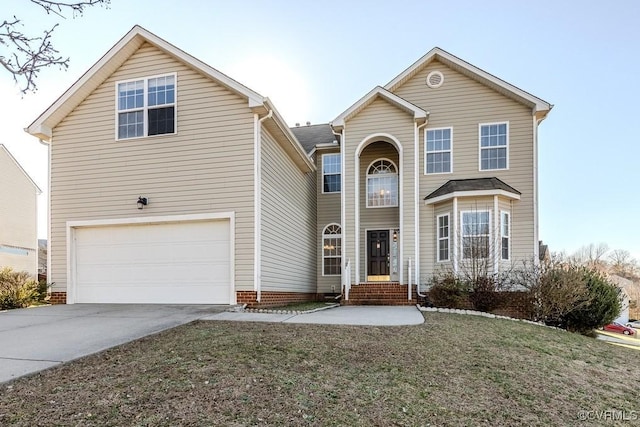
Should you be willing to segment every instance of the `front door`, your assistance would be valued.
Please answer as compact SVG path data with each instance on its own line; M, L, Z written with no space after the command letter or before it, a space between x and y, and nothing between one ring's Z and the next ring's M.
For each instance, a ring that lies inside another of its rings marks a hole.
M367 231L367 281L390 281L389 262L390 258L389 245L389 230L375 230L371 231Z

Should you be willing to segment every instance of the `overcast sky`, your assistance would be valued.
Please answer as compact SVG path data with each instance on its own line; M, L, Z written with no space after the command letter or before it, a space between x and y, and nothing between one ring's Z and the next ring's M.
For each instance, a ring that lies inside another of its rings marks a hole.
M4 19L14 15L25 20L25 32L36 34L59 21L53 41L62 55L72 57L69 70L46 69L37 82L39 91L22 96L7 74L0 70L0 138L44 192L39 203L39 237L46 238L47 148L22 131L130 29L138 24L272 100L291 126L297 122L328 123L376 85L384 85L435 45L555 105L539 129L539 153L540 237L555 251L572 251L585 244L604 242L614 249L627 249L640 260L640 190L640 142L638 136L636 103L640 96L640 2L636 0L596 1L420 1L215 1L113 0L109 9L94 7L80 17L64 19L48 16L27 0L15 0L3 6Z

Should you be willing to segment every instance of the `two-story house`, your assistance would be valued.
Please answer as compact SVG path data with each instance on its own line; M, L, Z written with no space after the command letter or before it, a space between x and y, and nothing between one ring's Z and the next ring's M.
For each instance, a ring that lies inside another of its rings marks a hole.
M521 260L538 259L537 127L551 109L551 105L436 47L385 86L376 87L328 124L288 127L272 102L137 25L28 128L29 133L49 143L51 160L50 219L51 264L48 271L55 285L54 302L239 303L270 305L313 298L321 294L348 295L354 289L398 289L411 301L433 273L442 268L458 272L479 261L490 274Z
M37 218L37 196L42 192L39 188L4 145L0 144L0 268L9 267L15 271L25 271L35 277L38 269Z

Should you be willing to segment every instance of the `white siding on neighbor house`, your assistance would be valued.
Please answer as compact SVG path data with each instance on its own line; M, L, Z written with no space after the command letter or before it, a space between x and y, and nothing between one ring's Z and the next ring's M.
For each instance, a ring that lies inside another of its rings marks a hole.
M316 151L317 179L317 231L317 283L318 293L341 293L341 276L323 276L323 231L326 226L333 223L340 224L341 220L341 193L323 193L323 182L322 169L323 171L322 157L324 154L339 153L339 147L324 149Z
M536 246L534 214L534 157L533 122L531 109L438 62L434 61L393 92L411 103L430 111L429 122L425 129L448 127L453 128L453 174L424 175L424 127L420 133L419 165L420 173L420 188L419 195L421 199L449 180L488 177L497 177L522 193L521 199L512 202L512 220L513 258L519 260L531 260ZM508 170L479 171L479 123L509 122ZM434 228L423 221L424 216L431 222L432 207L422 205L420 209L421 235L421 247L425 248L424 242L434 242ZM445 80L441 88L431 89L425 85L427 75L434 70L442 71ZM431 275L435 256L421 257L421 275L423 279Z
M235 212L235 281L237 290L253 290L253 240L254 212L253 205L254 137L253 115L245 100L149 44L144 44L112 75L92 93L54 129L51 150L51 261L50 281L57 283L53 291L65 291L67 286L66 221L222 212ZM117 81L156 75L177 72L177 134L115 141L115 86ZM149 203L142 211L135 208L138 196L148 197Z
M32 182L16 164L4 148L0 146L0 267L10 267L15 271L25 271L32 275L37 274L37 197L38 191Z
M366 138L373 134L389 134L399 142L402 148L402 158L397 165L401 170L399 180L402 181L404 194L399 194L399 199L404 201L403 216L398 222L402 222L400 240L402 254L403 276L403 281L407 282L407 261L409 257L415 259L414 215L416 206L414 194L414 123L412 115L404 111L382 99L378 98L352 118L345 122L345 129L346 137L343 145L345 152L346 189L344 187L346 204L345 208L347 233L347 250L346 255L352 262L352 280L364 282L366 269L362 262L359 263L359 275L356 276L355 265L355 235L354 230L356 226L355 191L355 173L356 151L359 144ZM367 244L361 238L360 247L362 253ZM360 162L360 171L368 166ZM360 216L369 214L360 208ZM373 138L371 142L385 139L383 138ZM361 223L359 233L364 230Z
M261 231L261 287L262 291L299 292L313 293L317 292L316 281L316 196L315 192L316 172L304 173L283 150L266 129L262 129L262 152Z

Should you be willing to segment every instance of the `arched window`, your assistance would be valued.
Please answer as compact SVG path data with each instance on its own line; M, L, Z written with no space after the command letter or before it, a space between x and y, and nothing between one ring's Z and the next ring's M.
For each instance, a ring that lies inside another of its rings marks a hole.
M323 231L323 276L328 276L341 275L341 227L337 224L328 224Z
M390 160L384 159L378 159L371 163L367 171L367 207L393 207L398 206L398 175L396 166Z

